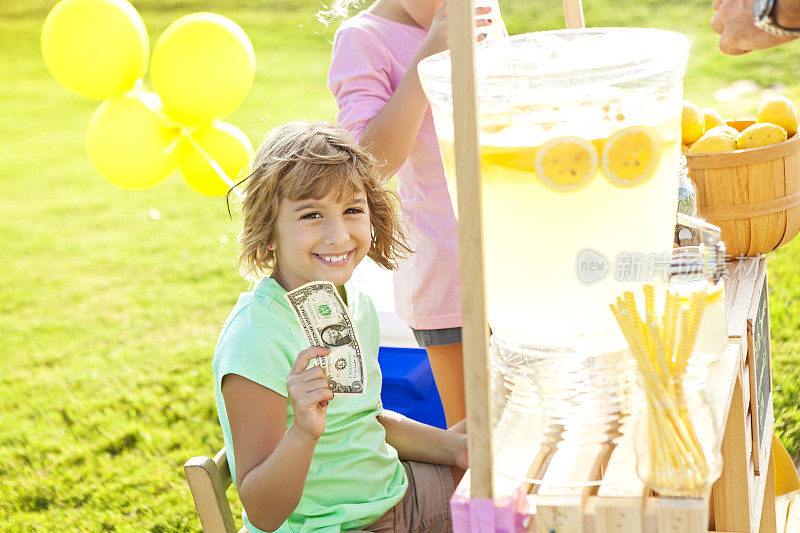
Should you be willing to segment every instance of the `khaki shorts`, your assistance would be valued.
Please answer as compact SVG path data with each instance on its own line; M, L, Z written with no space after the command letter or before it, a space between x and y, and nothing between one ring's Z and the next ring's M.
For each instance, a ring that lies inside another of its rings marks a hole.
M450 509L450 499L454 491L454 485L451 470L448 466L410 461L402 461L408 480L408 487L403 499L374 523L366 527L364 531L386 533L392 532L411 533L441 533L452 532L452 525Z

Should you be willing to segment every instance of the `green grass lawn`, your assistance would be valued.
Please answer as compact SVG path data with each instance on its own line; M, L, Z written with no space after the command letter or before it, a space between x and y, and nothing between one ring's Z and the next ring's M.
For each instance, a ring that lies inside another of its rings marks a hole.
M0 531L144 531L198 531L200 527L181 468L191 455L212 453L223 444L214 406L210 361L218 330L244 283L234 271L235 229L222 198L210 199L192 192L177 174L154 190L126 192L107 184L92 169L83 148L83 132L97 102L82 99L58 85L46 71L39 50L39 30L52 1L6 0L0 6L0 256L0 477ZM254 143L273 125L292 119L332 119L336 106L325 85L332 31L314 20L315 0L232 1L151 0L136 2L153 42L168 24L184 14L214 10L242 24L255 46L258 68L254 88L242 105L228 120L248 133ZM800 93L796 80L799 44L736 58L721 55L709 26L710 0L680 2L644 0L629 8L611 0L584 1L589 26L652 26L679 30L692 36L693 49L685 85L687 96L702 105L715 105L725 116L751 116L759 99L757 92L731 103L715 103L712 93L738 79L752 79L765 88L778 82L791 83L783 92L797 100ZM800 412L797 407L800 309L800 240L770 255L771 309L777 429L792 454L800 456ZM504 16L512 33L562 27L560 2L504 1Z

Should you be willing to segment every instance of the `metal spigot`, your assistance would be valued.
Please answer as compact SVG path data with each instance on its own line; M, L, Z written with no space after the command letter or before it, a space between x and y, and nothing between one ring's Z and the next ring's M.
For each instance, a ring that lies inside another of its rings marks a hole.
M702 272L716 283L724 276L726 268L725 257L726 248L724 243L721 239L721 229L717 226L710 223L702 219L684 214L679 212L677 215L677 223L696 230L700 237L700 249L703 259Z

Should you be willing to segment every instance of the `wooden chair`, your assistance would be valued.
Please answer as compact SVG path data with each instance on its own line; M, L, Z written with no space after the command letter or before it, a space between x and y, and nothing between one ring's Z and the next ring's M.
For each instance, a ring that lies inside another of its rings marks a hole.
M202 528L205 533L237 533L237 531L226 492L232 481L225 446L212 459L204 456L193 457L184 464L184 470L201 523ZM242 527L238 533L248 533L246 527Z

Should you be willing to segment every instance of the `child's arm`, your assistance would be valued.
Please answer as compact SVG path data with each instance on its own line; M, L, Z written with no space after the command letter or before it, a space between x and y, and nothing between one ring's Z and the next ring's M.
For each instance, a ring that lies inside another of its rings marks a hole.
M312 357L329 354L329 350L318 347L312 347L300 352L287 378L287 390L294 412L294 424L286 431L287 399L272 390L236 374L228 374L223 379L222 390L233 442L236 471L237 491L250 520L255 526L266 531L274 531L289 517L300 501L316 443L324 431L328 400L333 398L328 381L320 367L306 369Z
M445 430L424 424L390 411L385 411L378 416L378 420L386 430L386 441L397 450L400 459L454 466L462 470L466 470L468 466L466 426L462 421L449 430Z
M381 111L366 123L362 131L359 143L370 151L378 160L386 163L380 170L385 177L392 176L408 157L415 142L428 106L428 101L422 89L417 70L417 64L423 59L433 54L447 49L447 15L446 2L443 2L434 17L429 32L401 81ZM487 7L478 7L475 14L487 14L491 9ZM479 20L475 22L479 27L488 24L486 20Z

